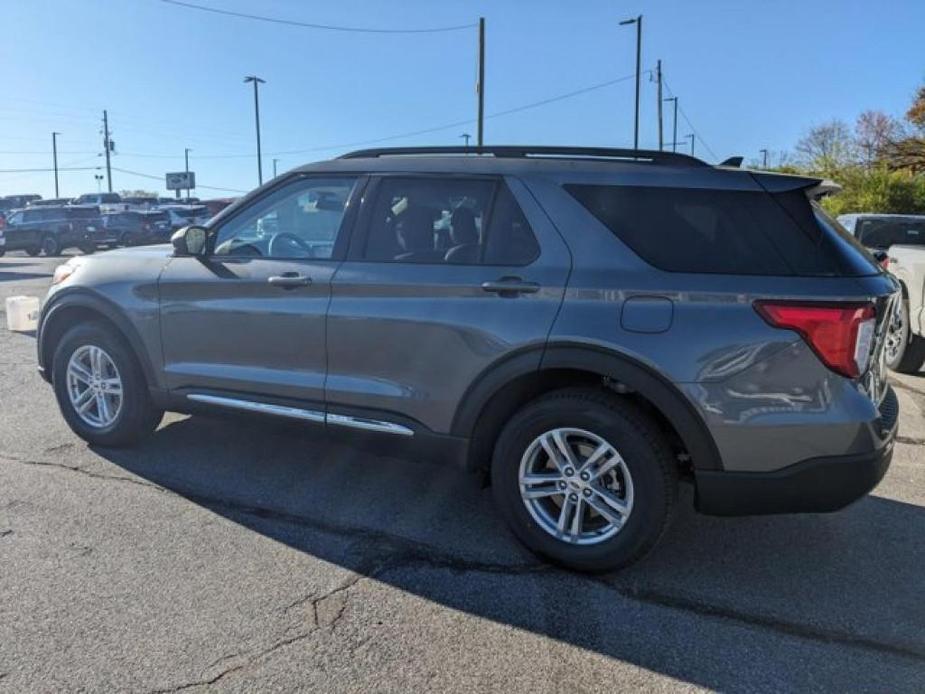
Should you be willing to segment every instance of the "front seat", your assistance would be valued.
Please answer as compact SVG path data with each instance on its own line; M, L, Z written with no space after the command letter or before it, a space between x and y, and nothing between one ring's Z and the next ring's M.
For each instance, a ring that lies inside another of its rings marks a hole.
M480 255L479 234L475 224L475 216L471 209L466 207L459 207L452 213L450 235L453 245L446 253L445 260L450 263L473 264L480 262Z
M410 207L396 220L396 233L399 244L404 251L395 256L395 261L416 262L442 262L444 258L444 253L434 249L434 235L433 216L428 209L421 207Z

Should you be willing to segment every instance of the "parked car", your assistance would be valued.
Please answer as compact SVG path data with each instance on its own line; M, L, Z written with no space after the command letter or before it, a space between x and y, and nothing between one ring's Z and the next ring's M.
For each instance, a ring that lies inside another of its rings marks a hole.
M209 212L207 207L200 205L171 205L158 208L169 215L171 227L174 230L190 225L198 225L205 224L212 215Z
M9 214L6 221L6 251L23 250L33 257L43 251L48 256L56 256L68 248L78 248L85 253L92 253L102 239L102 227L99 208L88 206L83 207L64 206L60 207L32 207L14 211Z
M0 205L6 210L22 208L28 204L41 199L41 196L37 194L22 194L18 195L7 195L0 199Z
M120 212L103 215L103 226L116 243L123 246L129 246L168 242L172 231L169 216L166 212L154 210L146 212L132 211Z
M202 201L202 205L206 207L210 216L214 216L230 205L235 202L236 198L217 198L214 199Z
M53 206L63 206L71 203L71 198L53 198L51 199L41 199L33 200L27 203L26 207Z
M576 569L603 570L628 565L654 546L675 512L679 479L693 483L698 510L721 515L837 511L877 485L890 463L899 409L883 365L886 328L900 294L898 283L810 199L818 179L710 166L687 155L639 150L493 146L472 157L470 148L419 148L365 151L293 170L252 192L203 226L176 231L170 248L121 249L97 258L78 258L57 269L38 327L38 361L69 426L95 445L129 445L155 430L164 410L248 413L297 421L353 441L489 471L499 512L529 549Z
M76 205L88 205L97 206L102 213L113 212L127 209L128 205L124 202L118 193L91 193L82 195L74 199L71 204Z
M123 197L122 202L125 206L125 210L142 211L147 211L156 209L160 203L159 202L157 197L132 196L130 197Z
M905 373L918 373L925 364L925 269L925 216L915 215L872 214L841 215L838 219L864 245L882 254L883 264L899 280L902 290L902 301L898 304L887 336L886 363L890 368Z

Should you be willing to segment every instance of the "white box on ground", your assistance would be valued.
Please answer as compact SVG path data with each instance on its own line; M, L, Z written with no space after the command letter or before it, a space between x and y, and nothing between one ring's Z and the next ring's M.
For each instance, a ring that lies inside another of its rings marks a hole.
M38 297L26 296L15 296L6 298L5 306L7 321L7 326L10 331L23 332L35 330L37 327L40 308L40 301Z

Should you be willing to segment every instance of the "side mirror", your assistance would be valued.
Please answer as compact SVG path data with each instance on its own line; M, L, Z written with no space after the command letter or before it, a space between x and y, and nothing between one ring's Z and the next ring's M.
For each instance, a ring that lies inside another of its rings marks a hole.
M171 237L171 242L174 248L175 255L180 256L200 256L204 254L206 248L207 232L205 228L198 226L189 226L178 229Z

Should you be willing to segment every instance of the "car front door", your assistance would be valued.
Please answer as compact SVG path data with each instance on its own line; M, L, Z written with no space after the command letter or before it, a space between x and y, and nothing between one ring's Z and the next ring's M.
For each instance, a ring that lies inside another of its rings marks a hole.
M508 356L520 352L539 363L542 348L562 299L571 261L566 245L534 199L519 181L497 177L393 176L373 177L364 197L363 210L346 259L334 275L328 321L328 377L326 387L329 423L403 433L448 433L458 404L479 376Z
M310 419L323 409L323 387L326 367L325 318L333 272L345 253L353 200L363 181L355 176L292 176L210 230L206 256L171 258L159 281L164 369L167 386L173 393L194 400L241 409L262 410Z

